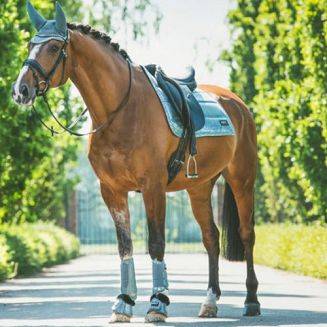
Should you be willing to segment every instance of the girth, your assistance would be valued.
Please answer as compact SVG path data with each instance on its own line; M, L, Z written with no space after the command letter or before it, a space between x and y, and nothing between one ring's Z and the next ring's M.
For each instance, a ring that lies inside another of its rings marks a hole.
M183 132L176 150L172 155L168 163L168 184L172 182L185 163L185 153L188 146L190 155L188 159L186 178L198 178L195 156L197 153L195 131L201 129L205 122L205 120L202 109L193 95L192 92L197 86L194 77L194 69L188 78L179 80L177 79L170 78L163 72L161 68L156 65L148 65L144 67L154 76L157 81L158 85L168 97L172 105L178 114L183 124ZM190 172L190 164L193 164L193 173Z

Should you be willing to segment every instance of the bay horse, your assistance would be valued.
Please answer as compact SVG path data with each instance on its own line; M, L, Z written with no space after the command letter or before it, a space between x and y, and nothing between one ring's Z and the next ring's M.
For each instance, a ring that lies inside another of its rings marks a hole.
M217 313L217 301L221 294L218 275L219 231L214 221L211 203L211 194L217 178L222 175L226 181L223 216L223 245L228 260L247 260L246 294L244 315L252 316L260 314L260 305L257 298L258 282L254 271L253 250L255 237L254 226L254 186L257 168L257 150L255 125L251 112L239 97L226 89L211 85L200 85L199 88L210 93L227 112L235 128L235 136L205 137L197 140L198 153L197 163L200 174L198 179L186 179L185 174L185 165L173 181L168 185L167 164L179 141L170 131L163 110L154 90L140 66L131 62L127 54L106 35L84 25L67 24L64 12L57 2L55 20L45 20L29 2L28 12L33 25L38 31L28 45L29 55L13 86L12 95L17 104L33 105L36 96L44 94L50 88L60 87L69 79L75 84L83 98L92 119L93 130L89 137L88 157L100 182L102 196L108 207L115 224L121 261L121 292L113 306L112 321L121 322L130 320L137 295L133 256L130 217L128 205L128 191L141 191L146 211L149 237L148 246L153 268L153 288L146 322L165 321L169 303L167 270L164 262L165 246L165 215L166 193L187 189L195 218L201 229L203 240L209 258L209 279L206 298L200 309L199 317L215 317Z

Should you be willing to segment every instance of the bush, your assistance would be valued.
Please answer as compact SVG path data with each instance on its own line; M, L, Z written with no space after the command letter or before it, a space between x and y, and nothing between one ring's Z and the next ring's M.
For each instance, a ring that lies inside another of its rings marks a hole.
M318 278L327 279L327 228L320 226L312 226L283 224L265 224L256 226L256 243L254 251L254 259L256 263L294 272Z
M63 229L54 225L53 223L49 223L41 222L43 223L15 225L3 225L0 229L1 234L0 243L0 279L11 277L13 273L13 267L16 266L18 275L28 275L40 271L43 267L47 267L56 264L64 262L79 255L79 242L76 237Z
M11 255L9 249L9 248L6 243L6 239L1 235L0 236L0 280L11 276L14 270L14 266L11 260Z
M290 1L278 0L237 0L237 8L229 12L229 21L234 32L234 41L231 50L224 52L222 57L229 62L231 70L231 89L243 98L253 111L257 127L259 152L259 177L257 181L256 211L259 218L265 221L278 222L309 223L314 221L327 222L327 194L326 190L327 180L327 112L326 107L327 81L327 69L326 50L327 46L326 1L314 0L294 0Z

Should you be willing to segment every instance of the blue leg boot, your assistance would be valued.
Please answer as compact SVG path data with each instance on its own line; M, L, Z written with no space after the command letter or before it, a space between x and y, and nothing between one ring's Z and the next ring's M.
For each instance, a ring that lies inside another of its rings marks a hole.
M135 301L137 297L137 289L136 285L134 263L133 258L129 258L121 261L121 294L117 298L112 308L113 313L111 317L110 322L130 322L131 316L132 318L133 312L132 308L135 304Z
M145 322L164 322L168 315L167 312L167 306L170 304L168 296L168 281L165 263L155 260L152 261L153 283L153 294L150 299L150 307L145 318Z

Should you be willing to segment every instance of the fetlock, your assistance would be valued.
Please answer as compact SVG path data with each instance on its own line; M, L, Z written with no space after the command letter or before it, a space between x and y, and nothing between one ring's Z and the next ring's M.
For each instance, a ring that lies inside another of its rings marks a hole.
M129 317L132 317L133 313L132 307L135 306L135 301L133 301L129 295L125 294L120 294L117 298L112 308L112 311L117 314L125 315Z

